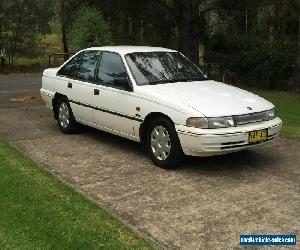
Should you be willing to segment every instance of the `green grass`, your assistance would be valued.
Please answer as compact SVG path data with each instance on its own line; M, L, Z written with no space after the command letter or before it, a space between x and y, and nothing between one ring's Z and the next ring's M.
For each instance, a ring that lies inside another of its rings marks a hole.
M14 62L14 72L40 72L44 70L45 68L49 67L49 54L56 53L60 53L62 52L62 48L61 41L59 35L55 33L51 33L41 37L41 40L37 43L36 48L37 51L41 51L42 52L39 56L33 57L21 56L17 55ZM51 60L52 65L54 66L61 65L63 61L64 60L58 60L57 62L56 58L55 58Z
M97 205L83 197L83 196L64 184L55 177L3 141L0 142L0 249L111 249L153 249L153 247L145 240L138 236L128 228Z
M49 56L45 55L37 58L30 58L22 56L23 57L16 57L14 63L14 71L17 72L32 72L34 73L43 71L48 65L48 57Z
M11 72L14 73L35 73L42 72L44 69L49 67L49 55L55 53L62 53L62 48L61 39L57 33L51 33L41 37L39 41L38 40L36 44L34 50L35 51L39 52L39 54L31 56L21 55L17 54L14 59L14 66ZM54 57L51 61L51 66L55 67L60 65L63 63L63 59ZM10 73L10 69L8 66L8 58L6 62L7 67L4 69L0 69L2 73Z
M48 34L41 38L40 46L44 47L46 51L54 53L58 52L62 52L62 44L61 39L57 33L50 33L52 34Z
M277 107L278 115L283 121L284 125L281 134L281 136L291 139L300 140L300 95L293 94L291 93L278 91L262 90L255 90L251 89L251 91L261 96L270 101Z

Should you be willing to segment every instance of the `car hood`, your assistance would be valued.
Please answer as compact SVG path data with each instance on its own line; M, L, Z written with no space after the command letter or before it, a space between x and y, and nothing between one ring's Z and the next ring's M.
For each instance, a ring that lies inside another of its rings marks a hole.
M139 89L140 94L161 100L161 102L167 102L168 99L188 106L198 111L207 117L215 117L237 115L247 114L257 112L273 109L274 105L273 104L260 97L242 89L214 81L199 81L197 82L181 82L164 84L141 86Z

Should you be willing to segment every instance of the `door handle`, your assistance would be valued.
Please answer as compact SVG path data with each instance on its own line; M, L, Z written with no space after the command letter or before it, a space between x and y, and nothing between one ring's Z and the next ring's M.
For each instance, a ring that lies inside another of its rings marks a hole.
M68 88L72 88L72 83L70 81L68 84Z
M99 89L94 89L94 95L99 95L99 91L100 93Z

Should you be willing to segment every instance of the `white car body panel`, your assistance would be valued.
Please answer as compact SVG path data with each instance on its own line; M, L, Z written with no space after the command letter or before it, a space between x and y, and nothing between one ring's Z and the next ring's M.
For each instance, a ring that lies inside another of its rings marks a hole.
M157 85L148 85L141 88L138 91L146 94L156 96L159 98L167 98L179 101L187 106L189 106L202 113L207 117L216 117L236 115L240 115L249 113L248 107L252 107L252 112L260 112L274 108L274 105L260 97L241 89L221 83L213 81L202 81L200 82L182 82Z
M258 96L235 87L213 81L189 82L181 82L156 85L138 86L135 81L129 69L124 57L127 53L139 52L164 51L169 52L174 50L161 48L126 46L115 46L111 47L90 48L89 50L111 51L120 55L123 61L133 88L133 92L71 79L65 77L57 76L57 72L63 65L59 68L46 69L43 74L41 95L48 108L52 109L52 101L56 93L64 95L68 98L75 118L78 122L136 141L140 141L139 128L148 114L155 113L162 113L169 117L174 123L184 154L200 156L214 155L237 151L254 145L247 145L248 132L263 129L268 129L270 139L276 138L281 128L282 122L279 117L269 121L222 129L202 129L187 127L186 120L191 117L217 117L247 114L269 110L275 108L273 104ZM94 89L99 90L99 95L94 95ZM72 88L68 88L68 83L72 83ZM223 146L232 143L229 147ZM248 107L252 108L251 112Z

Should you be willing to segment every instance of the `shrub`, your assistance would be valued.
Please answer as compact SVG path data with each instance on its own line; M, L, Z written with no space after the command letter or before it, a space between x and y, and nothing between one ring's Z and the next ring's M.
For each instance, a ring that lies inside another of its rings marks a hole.
M112 35L107 23L104 19L102 13L98 10L87 6L83 6L76 12L75 16L70 32L70 44L77 50L93 46L103 46L112 44Z
M215 65L219 65L222 70L226 69L231 72L235 79L237 79L244 84L246 84L258 87L278 89L287 89L290 87L288 84L293 72L293 64L295 55L295 51L292 47L292 45L287 43L283 44L279 43L270 44L269 42L254 36L245 36L241 35L229 36L218 34L210 37L207 50L208 57L208 61L213 61Z

